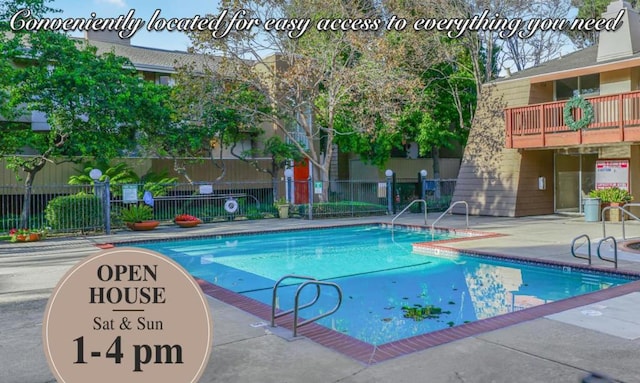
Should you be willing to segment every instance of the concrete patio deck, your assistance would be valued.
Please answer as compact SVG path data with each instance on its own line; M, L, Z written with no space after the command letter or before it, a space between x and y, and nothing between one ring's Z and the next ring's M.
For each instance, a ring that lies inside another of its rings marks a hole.
M255 327L263 320L213 298L209 299L214 325L214 343L209 364L200 382L340 382L345 383L386 382L577 382L594 370L623 382L640 382L640 292L633 291L624 295L462 339L375 364L362 363L306 339L290 341L269 327ZM121 241L201 235L373 222L390 222L390 216L362 219L318 220L262 220L207 224L195 229L183 230L168 226L146 233L119 232L109 236L92 236L58 239L52 238L39 242L18 244L0 243L0 383L35 383L56 382L46 363L42 348L41 333L42 318L51 290L66 271L81 259L98 251L96 244ZM587 234L594 240L603 236L601 223L584 222L583 218L552 215L522 218L470 217L470 229L505 234L499 237L463 241L447 245L457 248L585 265L587 261L571 257L569 244L576 235ZM640 272L640 254L622 252L618 270ZM437 226L464 229L464 216L446 216ZM420 224L423 218L417 214L409 214L396 221L403 224ZM627 222L627 237L640 237L640 224ZM607 224L607 235L621 236L621 224ZM593 267L614 268L611 264L595 258ZM429 214L429 225L438 216ZM601 315L585 315L596 312Z

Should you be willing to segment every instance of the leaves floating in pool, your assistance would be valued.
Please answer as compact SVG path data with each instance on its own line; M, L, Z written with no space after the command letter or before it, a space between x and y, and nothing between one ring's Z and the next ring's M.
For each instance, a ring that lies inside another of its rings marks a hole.
M389 322L393 320L393 318L387 317L388 318L383 318L382 321L385 322Z
M417 304L413 306L415 307L403 306L402 310L404 313L403 317L412 319L416 321L421 321L427 319L439 318L440 315L445 314L450 314L450 311L443 311L441 308L430 305L423 307Z
M453 301L449 301L448 304L450 305L454 305L457 304Z
M456 324L452 321L448 321L450 322L447 322L447 325L450 327L452 327Z

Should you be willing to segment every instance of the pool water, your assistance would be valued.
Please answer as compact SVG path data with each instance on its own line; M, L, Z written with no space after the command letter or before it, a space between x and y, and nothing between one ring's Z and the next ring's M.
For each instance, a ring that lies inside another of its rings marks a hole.
M289 274L304 275L339 284L343 294L343 303L337 312L317 322L322 325L373 345L377 345L458 325L630 282L627 277L576 271L569 268L547 267L474 256L438 256L412 253L412 243L431 241L431 232L396 227L393 235L387 227L375 225L293 231L253 235L242 235L183 241L168 241L139 245L172 257L194 276L271 306L273 284L283 276ZM311 307L300 311L300 316L309 318L329 310L336 304L337 291L323 286L319 301ZM296 289L303 280L286 280L279 289L277 307L284 310L292 308ZM308 285L301 295L300 304L313 300L316 288ZM434 240L455 238L446 232L435 236Z

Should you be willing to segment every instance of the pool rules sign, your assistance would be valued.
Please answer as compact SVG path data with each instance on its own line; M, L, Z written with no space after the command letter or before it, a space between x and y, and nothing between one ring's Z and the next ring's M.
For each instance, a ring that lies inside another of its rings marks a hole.
M625 190L629 190L629 160L598 160L596 163L596 180L595 189L603 189L615 187Z
M156 382L196 383L201 376L209 359L213 328L207 300L196 282L181 266L164 256L148 250L133 248L114 248L87 258L69 270L56 287L48 302L43 321L43 346L51 370L59 382L73 383L88 382L128 382L133 383Z

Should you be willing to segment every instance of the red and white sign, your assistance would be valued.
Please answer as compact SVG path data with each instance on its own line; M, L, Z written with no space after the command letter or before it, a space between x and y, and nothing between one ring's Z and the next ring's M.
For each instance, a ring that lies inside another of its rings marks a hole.
M614 187L617 187L624 190L629 190L629 160L598 160L596 163L596 178L595 189L602 189Z

